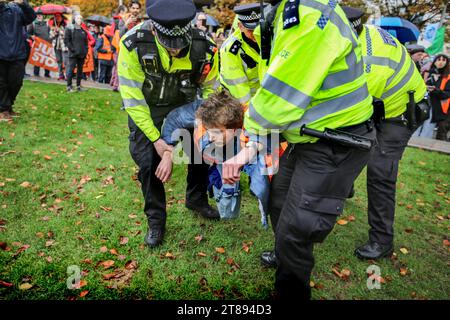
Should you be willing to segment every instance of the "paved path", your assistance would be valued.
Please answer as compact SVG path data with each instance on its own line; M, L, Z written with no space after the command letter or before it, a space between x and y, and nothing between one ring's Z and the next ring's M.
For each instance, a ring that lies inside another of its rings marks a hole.
M433 139L421 138L414 138L414 137L409 140L408 146L426 150L434 151L447 154L450 154L450 142L447 142ZM90 80L86 81L82 81L82 86L88 88L93 88L103 90L112 90L111 86L106 84L102 84ZM46 83L53 84L66 85L66 81L59 81L53 78L36 77L32 76L25 79L26 80Z
M408 144L409 147L413 147L426 150L434 151L447 154L450 154L450 142L443 141L439 140L424 138L420 138L415 137L411 138Z
M50 78L40 77L29 76L24 79L30 81L46 83L51 84L57 84L66 86L68 82L64 81L58 81L58 80L54 78ZM88 80L86 81L82 80L82 84L81 82L82 87L89 88L93 88L103 90L108 90L112 91L112 87L111 86L107 84L103 84L91 81L92 80Z

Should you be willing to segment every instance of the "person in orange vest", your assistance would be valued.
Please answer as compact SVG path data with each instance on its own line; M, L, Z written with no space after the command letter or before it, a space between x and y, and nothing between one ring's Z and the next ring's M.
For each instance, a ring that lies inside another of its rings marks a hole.
M100 69L99 83L108 83L109 85L111 79L112 71L114 64L113 56L115 52L115 49L112 44L111 26L106 26L103 31L103 34L97 39L95 49L98 53L98 57Z

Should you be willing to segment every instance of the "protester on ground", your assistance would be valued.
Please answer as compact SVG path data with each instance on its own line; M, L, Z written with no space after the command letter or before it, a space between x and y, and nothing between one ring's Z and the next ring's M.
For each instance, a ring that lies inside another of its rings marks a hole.
M25 66L27 58L26 26L32 23L36 18L36 14L31 6L22 0L17 0L10 2L0 0L0 121L11 121L13 117L18 115L13 109L15 100L21 89L25 72Z

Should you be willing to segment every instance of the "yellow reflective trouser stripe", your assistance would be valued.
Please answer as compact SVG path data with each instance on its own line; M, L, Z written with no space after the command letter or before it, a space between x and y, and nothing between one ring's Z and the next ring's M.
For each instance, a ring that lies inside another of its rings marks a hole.
M348 94L319 104L305 111L301 119L287 124L283 126L276 125L268 121L257 112L251 103L249 109L249 116L265 129L278 129L282 131L298 128L320 119L328 115L336 113L353 106L363 101L368 97L369 93L366 85L363 85L358 89Z

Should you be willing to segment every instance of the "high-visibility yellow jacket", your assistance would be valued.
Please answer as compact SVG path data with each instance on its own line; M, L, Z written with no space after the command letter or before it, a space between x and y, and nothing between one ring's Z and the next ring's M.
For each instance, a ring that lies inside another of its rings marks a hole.
M142 90L145 78L145 73L138 56L137 48L128 50L124 42L132 35L142 28L146 28L146 23L141 23L126 33L122 38L120 42L120 51L117 63L121 95L124 102L125 109L135 123L153 143L160 138L160 132L155 125L151 115L151 108L154 106L149 106L146 101ZM190 58L190 51L186 56L179 58L170 56L167 50L159 43L155 37L159 56L163 69L169 73L175 73L181 70L192 70L192 65ZM218 68L218 53L212 54L205 52L205 59L212 61L212 67L202 84L201 83L202 96L205 100L219 85ZM215 43L209 38L207 39L213 44Z
M361 52L361 46L344 13L335 0L321 0L282 0L275 16L271 55L266 73L259 89L251 101L245 117L244 126L253 139L257 139L256 134L267 134L267 129L275 129L280 131L286 140L292 143L304 143L318 141L314 138L300 135L299 129L304 125L317 130L349 126L361 123L369 119L373 113L372 98L368 93Z
M376 26L370 25L365 25L360 36L369 92L371 95L384 101L386 118L396 117L404 113L409 99L408 91L415 91L414 97L416 102L422 101L426 92L426 85L405 47L396 39L386 31Z
M260 85L258 76L259 48L257 43L252 41L245 37L238 28L224 43L220 50L220 80L222 85L228 89L233 97L237 99L243 104L247 104L251 98L256 92Z

